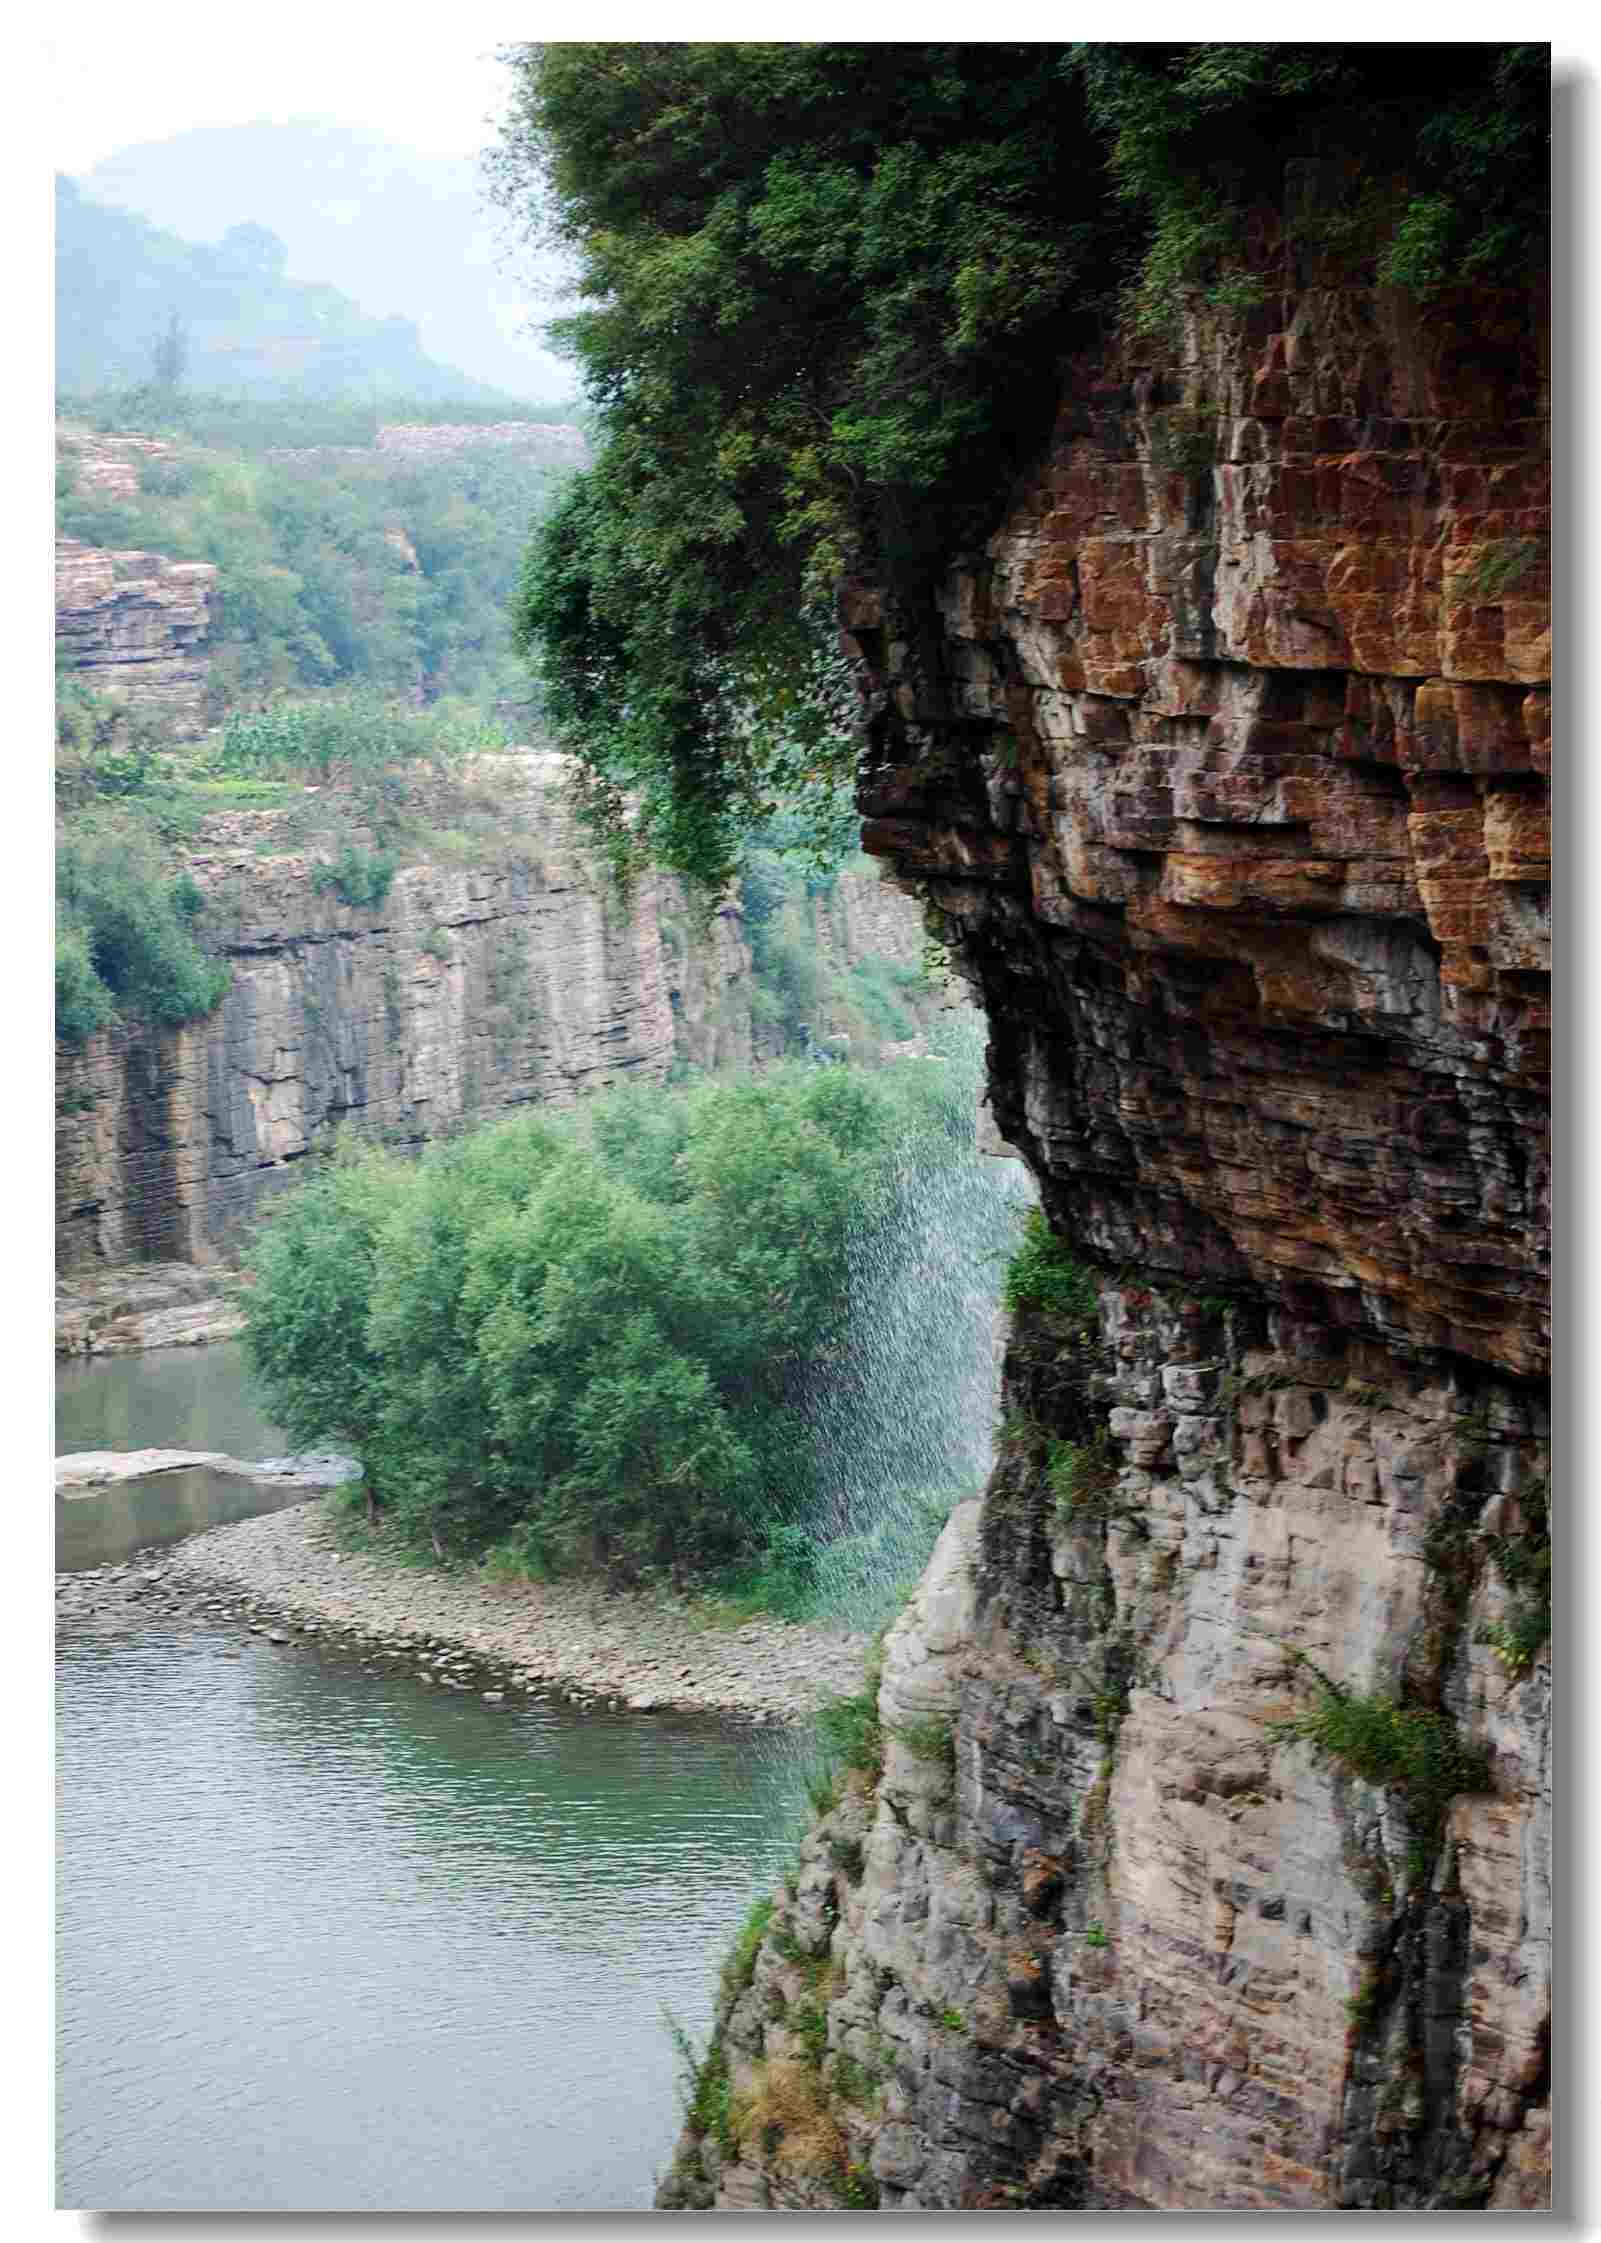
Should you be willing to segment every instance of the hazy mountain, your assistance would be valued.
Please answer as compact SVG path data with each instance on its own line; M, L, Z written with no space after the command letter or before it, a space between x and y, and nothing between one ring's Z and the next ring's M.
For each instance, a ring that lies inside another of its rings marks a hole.
M284 244L267 228L250 222L230 228L219 243L193 243L136 216L89 200L68 178L59 177L56 204L57 386L67 390L149 382L156 370L157 338L167 334L174 359L167 376L194 389L313 395L382 392L426 399L494 400L501 393L423 351L415 324L401 316L374 318L334 286L289 279Z
M217 241L229 228L248 223L267 227L287 247L289 276L333 284L373 315L400 314L416 322L424 350L515 396L550 400L571 396L575 386L570 368L517 331L532 316L549 317L549 304L535 304L497 265L497 226L481 200L475 160L419 153L363 128L309 120L196 129L119 152L98 164L82 183L95 199L120 206L194 241Z

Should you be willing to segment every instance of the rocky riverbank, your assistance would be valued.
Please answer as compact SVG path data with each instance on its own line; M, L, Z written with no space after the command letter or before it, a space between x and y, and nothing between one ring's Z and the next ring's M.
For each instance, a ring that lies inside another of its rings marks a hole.
M276 1642L323 1642L412 1671L428 1686L477 1690L493 1702L553 1691L580 1703L608 1704L638 1711L730 1713L769 1723L801 1723L826 1697L859 1689L866 1638L763 1618L723 1629L692 1603L644 1593L609 1595L596 1583L505 1584L429 1571L382 1556L335 1549L323 1505L316 1501L205 1533L123 1565L57 1576L58 1625L112 1625L133 1616L233 1620Z
M54 1349L58 1356L129 1353L164 1347L198 1345L236 1337L243 1331L239 1273L214 1265L171 1262L85 1268L57 1274Z

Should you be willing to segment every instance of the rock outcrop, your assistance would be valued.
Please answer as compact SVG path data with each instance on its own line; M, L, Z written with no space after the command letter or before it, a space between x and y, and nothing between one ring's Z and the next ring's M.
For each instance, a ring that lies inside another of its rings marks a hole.
M1550 1959L1547 996L1549 727L1545 340L1539 306L1486 292L1430 304L1332 278L1306 280L1245 316L1191 319L1172 357L1113 344L1066 368L1056 433L984 550L958 557L927 604L858 583L841 605L866 711L865 842L918 890L989 1015L992 1113L1037 1178L1051 1238L1096 1273L1076 1308L1043 1283L1008 1349L1001 1460L981 1506L963 1506L886 1649L880 1772L870 1752L804 1850L743 1978L726 1985L713 2063L719 2115L685 2135L664 2205L1170 2209L1537 2208L1548 2203Z
M208 650L218 572L212 564L176 561L153 553L102 550L72 538L55 540L56 635L59 657L93 689L116 694L131 707L162 715L175 737L194 737L203 730L208 676Z
M706 920L674 882L647 876L621 906L585 856L563 798L564 758L532 750L511 759L503 809L507 845L497 860L417 862L397 872L380 904L348 904L312 856L281 853L274 812L220 814L187 865L206 902L207 937L231 963L232 985L215 1014L166 1032L117 1026L58 1056L57 1253L63 1271L101 1262L212 1261L233 1251L254 1214L338 1128L393 1144L416 1144L524 1103L567 1105L595 1089L634 1078L662 1082L674 1066L746 1067L764 1051L752 1020L751 956L732 901ZM916 907L868 872L843 872L835 912L847 956L915 957L921 937ZM68 1344L98 1346L99 1340L69 1317Z

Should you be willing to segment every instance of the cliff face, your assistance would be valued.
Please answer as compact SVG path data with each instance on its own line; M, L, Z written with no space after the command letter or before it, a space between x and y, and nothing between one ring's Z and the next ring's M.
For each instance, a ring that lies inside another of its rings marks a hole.
M194 737L203 729L212 602L218 573L211 564L177 562L158 554L101 550L69 537L56 539L56 635L59 654L92 688L116 693L131 706L162 714L176 737ZM134 476L134 466L106 453L102 483L119 470Z
M1549 1831L1547 1168L1548 595L1543 331L1527 301L1482 295L1417 311L1394 292L1309 284L1235 323L1192 323L1170 360L1114 347L1066 368L1056 434L984 551L960 557L926 609L853 585L842 610L866 708L865 843L920 890L989 1015L992 1111L1035 1174L1054 1235L1099 1267L1094 1313L1023 1312L1008 1349L1001 1458L983 1502L962 1506L886 1650L883 1774L858 1773L812 1838L721 2024L727 2115L686 2135L664 2204L1162 2208L1537 2207L1548 2201Z
M299 1162L341 1127L390 1143L420 1142L521 1103L569 1104L594 1089L635 1077L661 1082L675 1062L709 1069L752 1062L750 953L731 905L704 926L674 882L642 880L627 910L608 897L584 858L560 794L564 759L536 751L520 755L505 822L531 839L499 864L420 863L398 872L380 905L348 906L303 855L270 855L273 813L224 813L188 867L205 898L209 937L232 964L232 986L215 1014L175 1031L113 1029L58 1057L57 1264L211 1259L232 1249L261 1203L293 1182ZM844 913L861 922L864 944L919 941L915 906L866 875L843 874Z

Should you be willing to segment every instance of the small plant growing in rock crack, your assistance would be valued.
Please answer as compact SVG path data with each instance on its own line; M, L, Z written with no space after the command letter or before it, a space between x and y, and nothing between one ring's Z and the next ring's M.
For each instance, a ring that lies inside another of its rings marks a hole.
M450 940L443 926L435 926L424 935L419 944L419 949L423 954L441 962L448 962L453 955Z
M966 2035L968 2029L966 2020L960 2010L948 2005L935 2012L935 2020L945 2031L955 2034Z
M830 2066L829 2081L832 2089L845 2099L862 2106L870 2105L877 2097L883 2085L886 2074L883 2064L868 2066L847 2052L840 2052Z
M715 2034L705 2053L700 2052L688 2032L670 2010L663 2010L663 2017L679 2063L679 2088L686 2128L697 2137L714 2136L725 2156L733 2156L737 2149L737 2133L733 2118L731 2091L726 2055L720 2037Z
M1075 1259L1067 1245L1052 1232L1042 1209L1032 1206L1023 1217L1022 1240L1008 1266L1003 1286L1003 1302L1009 1311L1035 1310L1085 1329L1095 1324L1098 1312L1098 1287L1094 1273Z
M792 2004L786 2020L787 2029L800 2041L806 2063L815 2069L820 2069L827 2052L828 2021L825 2009L814 2000Z
M1519 1498L1529 1523L1523 1535L1487 1537L1487 1545L1492 1562L1512 1596L1512 1609L1505 1620L1480 1627L1474 1639L1492 1650L1514 1680L1526 1676L1551 1633L1551 1555L1548 1482L1542 1477L1531 1482Z
M860 1882L864 1868L864 1849L861 1841L856 1839L840 1839L831 1837L828 1841L828 1851L834 1867L853 1885Z
M1362 2030L1373 2022L1378 2012L1382 1989L1381 1981L1377 1973L1370 1973L1356 1993L1344 2002L1345 2014L1352 2024Z
M1540 543L1532 539L1499 539L1486 546L1460 580L1473 599L1493 604L1524 580L1538 563L1541 553Z
M374 908L384 901L398 868L398 859L385 851L368 851L348 842L343 844L333 862L313 864L310 874L311 885L318 891L333 890L347 906L354 908Z
M1086 1925L1083 1936L1084 1945L1097 1949L1106 1949L1109 1945L1109 1939L1103 1923L1098 1919L1092 1919Z
M1218 450L1215 420L1211 413L1191 409L1171 408L1152 416L1150 432L1150 461L1154 468L1196 475L1209 471L1217 462Z
M719 1984L721 2006L730 2006L752 1983L757 1953L775 1911L775 1902L769 1897L762 1897L753 1903L722 1966Z
M1407 1704L1385 1695L1362 1695L1335 1684L1300 1653L1292 1653L1295 1664L1310 1671L1318 1693L1317 1705L1292 1721L1270 1724L1270 1733L1285 1741L1304 1741L1366 1783L1398 1790L1405 1796L1416 1839L1431 1855L1438 1845L1448 1804L1460 1793L1485 1791L1489 1785L1489 1760L1483 1749L1464 1742L1449 1715L1436 1709Z
M879 2185L868 2167L856 2162L849 2162L844 2166L838 2185L839 2200L843 2208L876 2211L880 2203Z
M939 1766L954 1776L957 1763L954 1720L949 1716L933 1716L905 1721L892 1729L895 1739L917 1758Z
M1120 1461L1104 1428L1084 1443L1053 1439L1049 1443L1045 1475L1053 1495L1056 1517L1065 1524L1080 1519L1106 1521L1126 1514L1126 1507L1118 1507L1115 1498Z

